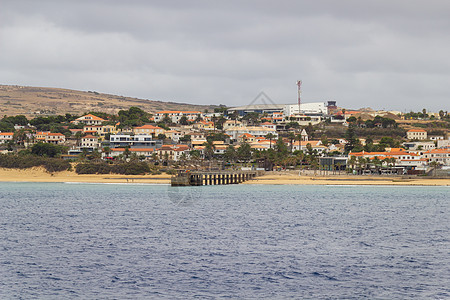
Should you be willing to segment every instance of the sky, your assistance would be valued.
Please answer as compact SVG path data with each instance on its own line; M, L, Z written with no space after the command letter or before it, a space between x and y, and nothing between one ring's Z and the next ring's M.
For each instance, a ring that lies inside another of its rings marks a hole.
M340 107L359 109L366 107L407 112L425 109L429 111L450 110L450 1L446 0L328 0L302 1L230 0L224 1L154 0L54 0L2 0L0 4L0 84L53 87L99 92L147 99L188 103L239 106L251 103L260 92L267 94L274 103L297 103L297 80L302 80L302 102L323 102L334 99Z

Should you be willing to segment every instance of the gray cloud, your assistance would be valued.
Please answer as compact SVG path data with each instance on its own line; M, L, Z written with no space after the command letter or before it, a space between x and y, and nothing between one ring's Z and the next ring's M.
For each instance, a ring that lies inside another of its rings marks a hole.
M262 90L278 102L296 102L296 79L303 79L303 101L337 100L340 105L350 108L366 107L405 110L426 108L432 110L449 109L450 81L450 61L447 57L450 49L449 18L450 4L447 0L417 1L222 1L93 1L3 1L0 15L0 83L62 87L171 101L239 105L250 101Z

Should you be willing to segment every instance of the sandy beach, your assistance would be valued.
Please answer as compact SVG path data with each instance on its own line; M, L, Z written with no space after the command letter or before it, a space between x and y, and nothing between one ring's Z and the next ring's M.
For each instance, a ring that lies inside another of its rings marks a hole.
M297 172L268 172L265 176L258 177L253 180L243 183L246 184L257 184L296 185L389 185L412 186L450 186L450 179L440 179L417 177L413 178L377 176L336 175L323 175L303 174L301 175Z
M415 186L450 186L450 179L442 179L422 178L418 177L412 178L373 176L333 175L325 175L301 174L294 172L268 172L267 174L244 183L247 184L304 185L392 185ZM170 184L171 175L164 174L158 175L117 175L113 174L91 175L79 175L72 171L67 171L51 173L46 172L44 168L34 168L21 170L17 169L8 169L0 168L0 182L75 182L98 183L135 183L158 184Z
M90 175L85 174L81 175L76 174L74 171L68 171L49 173L43 168L39 167L40 168L23 169L25 170L15 169L10 169L0 168L0 181L3 182L74 182L97 183L135 183L158 184L170 184L171 175L164 174L158 175L120 175L112 174Z

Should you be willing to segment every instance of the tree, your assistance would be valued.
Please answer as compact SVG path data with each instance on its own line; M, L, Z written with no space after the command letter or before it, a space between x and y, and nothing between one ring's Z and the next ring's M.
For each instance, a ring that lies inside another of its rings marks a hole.
M55 157L60 154L61 154L63 148L59 146L54 144L49 143L45 143L39 142L32 146L31 150L32 154L39 155L37 156L51 157Z
M243 120L247 120L250 125L258 124L260 120L259 113L255 112L248 112L243 118Z
M94 162L99 162L101 159L101 153L99 151L95 150L91 152L90 157Z
M165 125L170 124L168 125L172 124L172 119L168 116L167 112L164 116L163 120L162 118L162 123L167 124Z
M126 146L124 151L123 154L126 160L127 159L129 159L127 158L131 155L131 151L129 150L129 146Z
M203 145L205 146L204 150L205 158L210 159L212 159L214 155L214 146L212 142L212 141L208 142L205 142Z
M347 142L344 147L344 149L345 153L349 153L350 151L354 150L354 148L361 145L358 138L356 136L354 127L355 126L350 124L345 134L345 139L346 137Z
M283 157L287 156L289 151L288 152L288 147L286 145L283 141L281 137L279 137L276 144L276 150L279 157Z
M21 129L14 132L13 139L15 143L23 146L25 141L28 140L27 133L28 132L24 129Z
M160 140L165 140L167 138L165 134L158 134L157 139Z
M234 163L237 157L237 153L235 147L231 145L229 145L225 151L224 156L225 159L230 162Z
M191 150L189 153L191 159L195 161L196 161L200 160L201 156L201 152L198 150Z
M188 125L189 123L186 116L183 115L180 119L179 122L181 125Z
M245 162L249 161L251 158L252 154L251 150L251 146L247 143L245 142L241 144L237 151L237 155L239 159L244 161Z
M179 139L180 142L189 143L191 140L191 135L185 135Z
M276 137L274 134L270 133L269 133L265 136L268 140L269 138L269 149L273 148L271 147L272 143L272 139Z
M357 161L356 156L351 156L349 160L348 161L348 165L350 165L352 170L356 169L355 168L356 163L357 165Z
M328 147L329 143L327 136L324 134L323 136L322 134L321 140L322 144L326 147Z
M105 156L109 157L109 156L111 152L111 148L109 147L104 147L102 150L104 154L105 152Z
M356 117L352 116L348 118L347 121L349 123L354 123L354 125L357 121Z

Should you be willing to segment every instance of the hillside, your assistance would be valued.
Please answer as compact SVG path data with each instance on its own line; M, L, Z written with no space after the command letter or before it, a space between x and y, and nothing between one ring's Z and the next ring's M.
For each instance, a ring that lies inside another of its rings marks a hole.
M116 113L120 110L129 108L133 106L138 107L148 112L152 113L162 110L194 110L203 111L207 109L211 112L216 106L197 105L149 100L106 94L90 91L81 91L57 88L35 87L4 85L0 85L0 115L24 115L29 116L63 114L67 113L79 115L89 111L100 111L108 113Z

